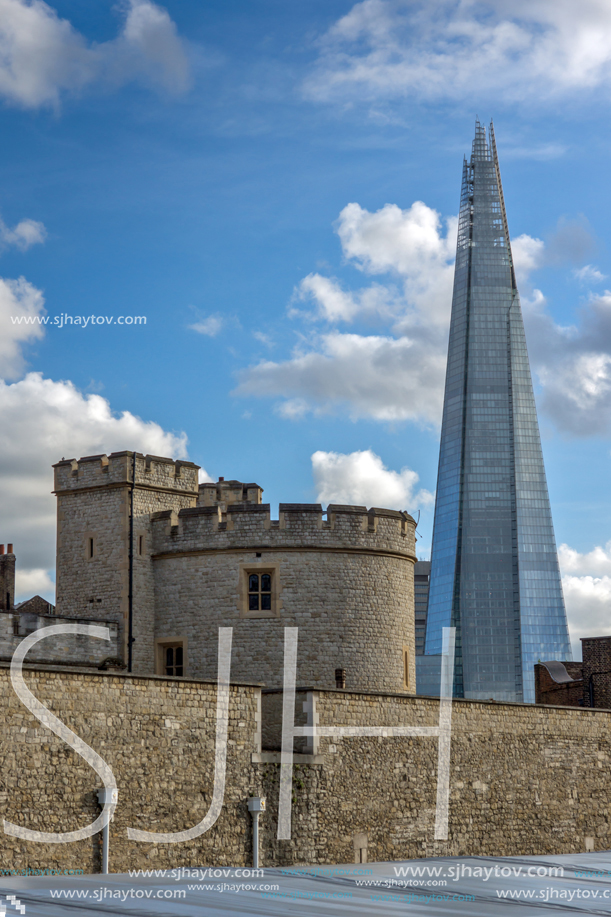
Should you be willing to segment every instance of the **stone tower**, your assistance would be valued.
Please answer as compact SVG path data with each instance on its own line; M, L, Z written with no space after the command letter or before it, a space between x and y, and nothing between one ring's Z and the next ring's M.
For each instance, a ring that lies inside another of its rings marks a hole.
M201 505L175 514L167 510L152 516L155 598L155 632L159 663L163 663L163 653L180 646L185 675L206 679L216 678L218 627L233 627L232 679L261 682L274 689L283 686L284 628L298 627L297 684L326 689L336 686L336 670L345 670L346 688L366 691L415 692L414 582L415 544L415 520L405 512L359 506L329 505L325 518L320 504L280 504L278 521L270 518L270 504L236 502L225 505ZM159 674L172 673L159 667Z
M89 456L76 460L63 460L55 465L55 490L58 500L57 548L57 613L68 617L95 618L116 621L121 627L125 662L128 658L128 633L131 596L133 627L133 671L150 673L154 642L154 600L149 518L151 513L166 510L178 511L195 505L198 497L198 466L192 463L136 453L134 478L134 452L125 451L104 455ZM129 523L133 504L133 526Z

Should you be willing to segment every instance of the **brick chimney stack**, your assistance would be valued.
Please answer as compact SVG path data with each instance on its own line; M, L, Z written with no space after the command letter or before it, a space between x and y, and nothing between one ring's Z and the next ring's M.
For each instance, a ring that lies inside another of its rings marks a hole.
M13 544L8 543L6 554L4 550L4 544L0 544L0 611L10 612L14 607L15 579L15 566L16 560L13 550Z

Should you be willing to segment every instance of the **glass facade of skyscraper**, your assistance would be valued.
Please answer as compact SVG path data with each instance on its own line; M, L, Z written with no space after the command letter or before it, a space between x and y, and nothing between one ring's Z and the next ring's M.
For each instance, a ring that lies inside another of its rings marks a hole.
M489 135L478 122L470 161L464 164L433 539L431 575L424 656L440 654L443 626L456 626L455 697L534 702L534 665L538 660L571 660L570 646L536 412L492 124ZM436 671L433 659L422 658L421 672ZM419 680L418 693L430 693Z

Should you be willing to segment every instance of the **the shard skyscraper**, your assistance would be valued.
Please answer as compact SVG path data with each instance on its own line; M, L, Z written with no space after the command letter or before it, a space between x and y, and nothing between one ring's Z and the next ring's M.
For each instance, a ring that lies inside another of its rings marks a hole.
M424 656L419 657L418 693L433 693L438 670L432 657L441 652L442 627L451 625L457 628L454 695L459 697L534 702L534 664L539 660L572 659L533 391L492 124L487 138L485 128L477 123L471 158L464 163L432 550L432 563Z

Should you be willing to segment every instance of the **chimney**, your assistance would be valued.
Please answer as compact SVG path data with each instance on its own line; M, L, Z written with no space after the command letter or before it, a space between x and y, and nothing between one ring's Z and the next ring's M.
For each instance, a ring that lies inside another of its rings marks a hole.
M14 606L15 578L15 556L13 553L13 544L8 544L8 553L5 553L5 545L0 545L0 611L11 611Z

